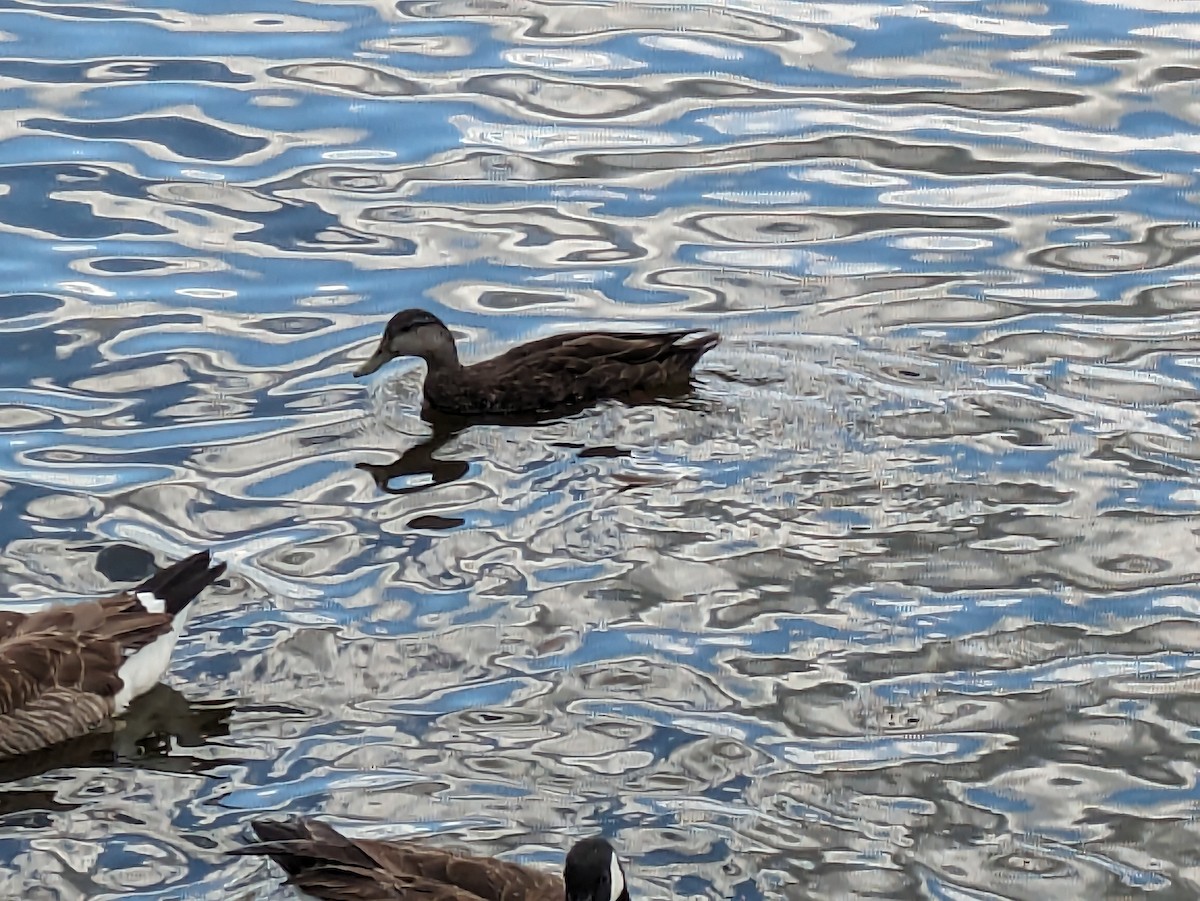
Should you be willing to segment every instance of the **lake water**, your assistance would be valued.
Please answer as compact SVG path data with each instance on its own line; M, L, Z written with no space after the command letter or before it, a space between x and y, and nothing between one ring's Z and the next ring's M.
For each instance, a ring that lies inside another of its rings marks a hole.
M0 599L11 606L96 593L206 546L230 562L228 579L204 596L166 682L119 735L8 768L0 798L0 898L287 899L274 866L227 855L254 816L312 813L368 834L417 834L554 869L575 837L600 830L618 841L637 898L1129 899L1199 896L1200 408L1199 3L1188 0L622 2L461 0L379 2L15 0L0 11L0 334ZM702 363L693 397L657 407L610 404L537 426L479 426L435 439L419 414L420 365L396 364L366 382L350 378L391 313L414 304L444 315L474 360L533 337L577 327L712 327L725 339Z

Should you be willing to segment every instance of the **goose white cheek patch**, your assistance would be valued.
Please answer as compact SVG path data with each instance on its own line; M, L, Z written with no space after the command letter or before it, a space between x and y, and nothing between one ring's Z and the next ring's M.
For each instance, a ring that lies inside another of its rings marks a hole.
M140 601L147 611L153 613L162 613L165 609L165 605L164 601L148 591L142 591L136 593L135 597Z
M617 857L614 852L610 858L610 884L611 896L610 901L616 901L625 892L625 883L623 874Z

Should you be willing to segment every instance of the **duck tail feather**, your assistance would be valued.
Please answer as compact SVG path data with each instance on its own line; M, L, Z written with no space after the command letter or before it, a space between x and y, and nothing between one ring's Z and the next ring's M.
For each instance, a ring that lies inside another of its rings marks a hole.
M684 355L688 362L689 368L695 365L703 355L716 346L720 341L720 337L717 333L709 331L688 332L675 342L675 348Z

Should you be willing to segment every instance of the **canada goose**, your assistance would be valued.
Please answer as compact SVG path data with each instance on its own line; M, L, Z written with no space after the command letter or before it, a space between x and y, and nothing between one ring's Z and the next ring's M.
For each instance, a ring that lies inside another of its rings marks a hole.
M574 845L566 857L563 878L502 860L453 852L408 840L377 840L348 838L324 822L309 818L297 818L282 822L259 820L251 824L260 842L232 850L231 854L270 856L288 875L287 883L323 901L475 901L630 901L624 871L612 846L601 837L586 838Z
M453 336L442 320L423 310L409 309L392 316L373 355L354 372L355 378L370 375L394 357L418 356L428 364L423 390L426 407L442 413L463 416L522 414L586 406L604 399L665 392L687 386L693 368L703 354L719 343L719 336L709 331L684 330L640 333L590 331L556 335L526 343L493 358L466 367L460 362Z
M56 605L30 613L0 610L0 759L32 752L85 734L126 710L132 700L154 687L168 667L173 648L187 620L190 602L224 572L225 564L212 565L207 550L166 567L135 588L104 599Z

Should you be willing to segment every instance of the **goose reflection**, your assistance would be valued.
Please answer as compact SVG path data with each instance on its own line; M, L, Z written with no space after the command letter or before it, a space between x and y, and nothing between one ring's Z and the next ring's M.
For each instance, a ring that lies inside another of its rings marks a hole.
M234 701L190 701L177 690L161 683L136 699L118 722L110 722L107 728L49 748L0 761L0 784L20 781L63 768L130 766L135 765L141 769L180 773L200 772L214 764L213 760L180 753L175 748L201 747L212 740L229 734L229 718L238 704Z

